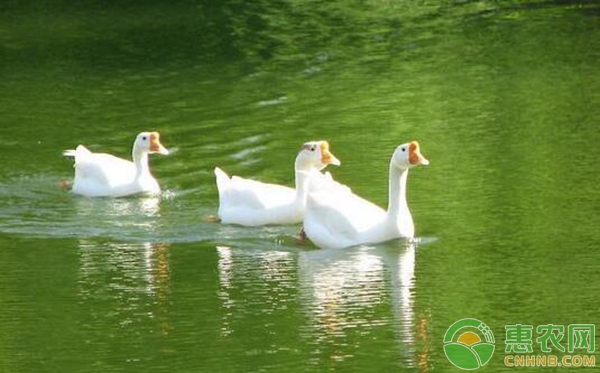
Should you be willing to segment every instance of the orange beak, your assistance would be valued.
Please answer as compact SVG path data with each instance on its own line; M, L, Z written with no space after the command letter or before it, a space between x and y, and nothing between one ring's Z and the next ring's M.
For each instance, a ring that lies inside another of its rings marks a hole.
M410 143L409 148L409 162L413 165L429 165L429 161L422 155L420 151L420 147L417 141L414 141Z
M322 141L320 145L321 155L321 162L326 165L331 164L338 166L342 163L329 151L329 145L327 141Z
M165 155L169 155L169 152L160 142L159 138L160 136L158 132L151 132L150 135L150 152L153 153L157 153Z

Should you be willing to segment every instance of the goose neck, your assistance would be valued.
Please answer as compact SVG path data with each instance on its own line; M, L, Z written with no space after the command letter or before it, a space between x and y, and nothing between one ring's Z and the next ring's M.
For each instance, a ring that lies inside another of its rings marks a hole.
M148 161L148 153L144 151L134 148L132 155L133 159L136 169L136 175L138 178L150 174L149 166Z
M305 203L308 194L310 173L309 171L299 170L296 170L295 173L296 200L300 202Z
M408 173L408 169L403 169L396 167L390 163L389 182L388 220L389 219L396 222L404 215L409 212L406 199L406 189Z

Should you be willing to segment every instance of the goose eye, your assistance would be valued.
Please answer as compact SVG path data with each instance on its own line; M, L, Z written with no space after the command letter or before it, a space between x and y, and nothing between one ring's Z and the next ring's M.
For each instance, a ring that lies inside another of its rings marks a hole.
M315 146L311 147L311 151L315 151L315 147L313 147Z
M146 135L145 137L144 135L142 138L143 141L146 141L147 139Z
M404 148L405 147L401 148L402 152L405 152L407 150Z

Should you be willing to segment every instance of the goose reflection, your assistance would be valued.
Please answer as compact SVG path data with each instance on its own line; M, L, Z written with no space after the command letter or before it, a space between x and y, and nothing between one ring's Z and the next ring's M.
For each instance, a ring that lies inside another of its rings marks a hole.
M275 316L284 313L295 300L290 294L295 287L296 271L296 254L288 251L243 249L225 246L217 246L219 278L220 287L218 293L223 313L222 317L221 334L224 338L235 332L235 325L233 324L234 314L238 316L259 311L261 315ZM270 322L266 322L263 327L268 329L274 325ZM240 290L245 298L240 299Z
M382 302L385 296L383 286L383 263L380 257L362 248L356 251L352 250L338 250L301 253L299 261L299 269L301 285L306 304L309 308L309 314L315 327L322 330L326 335L343 335L345 328L360 325L369 325L373 320L367 315ZM360 310L361 317L351 311Z
M224 314L222 318L221 334L224 338L233 332L233 327L230 320L233 316L233 308L235 304L231 296L231 292L233 288L232 282L233 272L233 267L232 252L231 248L223 246L217 246L217 250L219 258L218 260L219 278L220 285L219 298L222 304L221 305L224 310Z
M166 334L170 329L167 310L170 284L169 245L164 243L126 243L104 242L93 239L79 239L79 301L83 308L90 310L91 323L103 323L119 325L124 328L131 324L144 324L150 319L158 321L159 332Z
M221 336L230 336L236 332L236 326L248 328L248 323L238 324L245 314L252 314L252 324L257 323L256 315L270 314L263 326L265 334L269 329L278 330L276 315L287 314L286 323L290 321L289 313L297 311L304 315L299 322L300 337L312 346L314 357L323 356L334 361L347 359L360 351L360 340L367 338L380 339L390 355L400 358L404 366L414 367L420 364L415 359L416 349L414 297L416 244L402 242L401 247L396 243L373 247L361 247L337 250L299 251L290 249L268 250L236 248L225 246L217 246L219 281L219 297L222 309ZM394 330L395 347L390 345L380 333L387 333L390 329Z
M73 228L77 230L77 235L94 236L109 236L121 238L143 238L154 235L160 227L161 201L159 197L140 197L127 198L98 198L94 199L77 197L73 198L75 210Z
M309 252L301 252L298 265L302 298L302 303L309 318L311 328L318 337L317 344L328 343L333 346L357 333L363 338L380 338L377 334L380 326L392 325L395 331L395 335L398 345L397 349L406 365L414 367L414 305L413 294L415 275L415 243L408 243L400 249L395 245ZM356 349L337 349L331 352L333 360L341 360L350 357ZM381 308L392 307L391 314L381 312Z
M160 217L160 197L156 196L138 196L127 198L91 198L75 197L74 199L77 212L81 215L85 215L94 214L99 211L109 217L127 215L137 214L148 217Z

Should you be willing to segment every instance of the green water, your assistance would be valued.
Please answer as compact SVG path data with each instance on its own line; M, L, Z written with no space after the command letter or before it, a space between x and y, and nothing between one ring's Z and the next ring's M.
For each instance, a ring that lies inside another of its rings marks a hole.
M600 323L599 217L600 101L600 8L592 2L400 1L257 1L106 2L90 1L2 2L0 12L0 372L174 372L457 371L444 356L442 339L447 327L460 318L475 317L490 326L496 338L496 353L483 371L520 371L503 365L505 325ZM387 203L387 161L398 144L416 139L432 165L410 171L408 198L419 239L417 245L400 242L341 250L319 250L294 238L301 227L245 228L208 223L206 217L217 212L218 201L212 170L217 165L234 174L284 184L293 185L293 160L303 141L327 139L343 166L330 169L336 179L351 186L356 193L383 206ZM135 134L144 130L159 130L163 144L175 151L170 157L153 156L152 169L164 190L159 198L95 199L77 198L57 188L58 181L72 177L72 162L60 153L81 143L97 151L128 157Z

